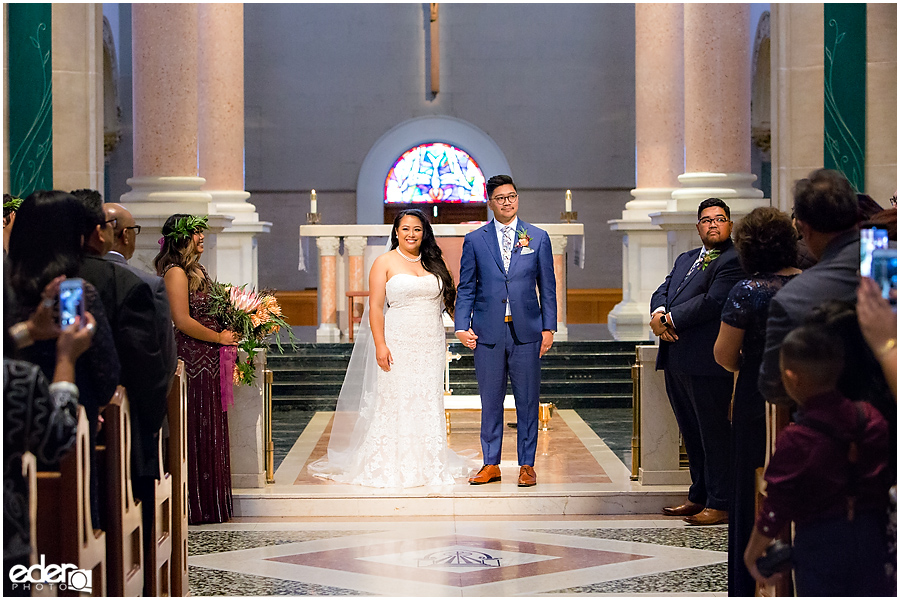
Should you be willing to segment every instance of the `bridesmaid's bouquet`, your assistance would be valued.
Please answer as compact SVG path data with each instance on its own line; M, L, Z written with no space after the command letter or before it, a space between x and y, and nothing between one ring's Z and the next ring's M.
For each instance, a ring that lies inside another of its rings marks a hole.
M244 285L238 286L213 282L210 291L210 314L219 320L222 325L236 333L240 338L238 348L247 354L246 360L236 360L233 372L233 384L248 385L253 383L256 375L253 360L258 351L267 347L265 340L270 334L276 334L284 327L288 333L291 346L295 348L295 338L290 326L283 318L280 307L274 296L274 292L267 291L257 292ZM279 352L283 352L279 335L275 335L274 339Z

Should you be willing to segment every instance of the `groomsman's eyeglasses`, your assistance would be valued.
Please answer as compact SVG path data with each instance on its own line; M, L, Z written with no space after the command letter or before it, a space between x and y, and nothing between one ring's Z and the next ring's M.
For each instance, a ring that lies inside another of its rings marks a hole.
M721 224L727 223L730 220L725 217L721 216L713 218L706 217L699 220L699 224L703 225L707 227L711 225L712 223Z
M129 229L133 229L135 234L140 234L141 230L141 226L140 225L137 225L133 226L123 227L123 232L129 230Z
M497 196L492 199L499 204L511 204L517 201L517 194L511 194L507 196Z

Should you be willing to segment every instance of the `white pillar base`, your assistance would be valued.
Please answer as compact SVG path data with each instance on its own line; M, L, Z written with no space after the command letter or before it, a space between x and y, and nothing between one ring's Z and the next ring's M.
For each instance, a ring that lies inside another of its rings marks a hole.
M316 342L321 343L326 343L341 342L342 331L333 323L321 323L316 332Z
M226 215L233 218L229 227L219 234L216 250L217 276L219 281L232 283L236 285L247 284L258 289L258 251L256 235L263 233L268 233L271 228L271 222L260 221L254 205L246 202L250 195L247 191L208 190L212 199L210 203L210 214Z
M673 191L671 200L668 207L668 211L694 211L702 200L712 197L719 198L726 202L733 213L745 214L758 206L768 205L768 202L761 203L764 199L764 193L750 185L758 178L751 173L724 173L698 172L679 175L678 180L682 183L682 188Z
M205 241L205 250L201 261L207 269L211 278L217 279L217 235L230 226L233 216L210 214L211 194L200 189L205 183L205 179L198 177L168 177L146 176L127 179L127 184L132 187L132 191L122 195L119 200L133 215L137 224L142 225L142 232L136 239L136 250L131 262L150 273L154 273L153 260L159 252L162 227L170 215L178 213L197 215L209 215L209 229Z
M612 220L608 222L611 230L623 233L623 300L612 309L607 318L608 328L616 340L644 340L653 339L649 326L650 300L653 293L664 280L668 272L666 234L648 218ZM635 190L631 193L637 196L640 190Z

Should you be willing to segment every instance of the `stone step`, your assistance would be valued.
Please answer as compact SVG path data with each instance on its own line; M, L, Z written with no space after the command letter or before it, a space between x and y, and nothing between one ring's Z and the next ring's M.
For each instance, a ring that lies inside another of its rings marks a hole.
M632 398L630 394L582 394L575 396L567 393L561 394L541 393L540 402L551 402L559 409L610 408L630 408L632 404ZM280 410L329 411L335 410L337 396L298 396L282 395L273 397L273 409ZM454 389L454 393L464 394L466 392ZM476 394L477 390L471 393Z
M541 371L542 382L551 381L557 382L566 381L597 381L626 379L630 381L631 373L631 365L599 365L584 367L580 367L568 365L543 365ZM272 368L270 364L275 382L281 383L294 382L342 382L346 373L346 368L337 368L333 367L301 370L283 366ZM450 372L450 382L463 381L476 381L474 365L461 367L452 362Z

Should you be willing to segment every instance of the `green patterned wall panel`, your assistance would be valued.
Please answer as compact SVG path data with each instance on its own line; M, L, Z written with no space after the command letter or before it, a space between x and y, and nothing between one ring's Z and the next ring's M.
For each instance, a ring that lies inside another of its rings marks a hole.
M865 183L865 154L866 58L866 4L825 3L824 7L825 43L824 83L825 129L824 167L842 171L859 193L864 193Z
M12 3L8 5L7 33L9 72L9 109L10 193L23 198L37 189L53 189L51 50L51 3Z

